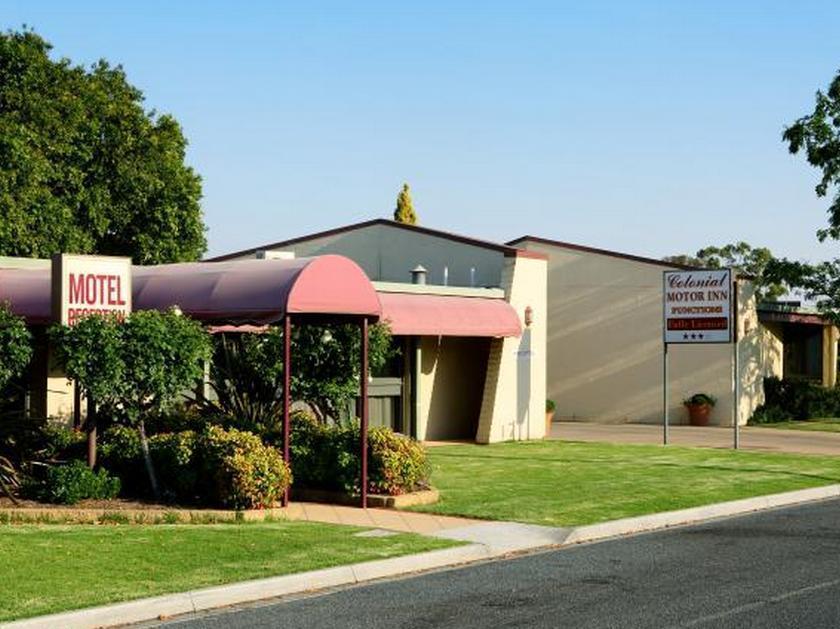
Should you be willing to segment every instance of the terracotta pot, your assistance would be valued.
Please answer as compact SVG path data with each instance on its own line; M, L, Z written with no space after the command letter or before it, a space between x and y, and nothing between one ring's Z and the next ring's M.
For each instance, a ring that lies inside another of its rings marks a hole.
M552 422L554 414L554 411L546 411L545 437L547 438L550 437L551 431Z
M686 405L689 415L690 426L707 426L709 422L712 406L708 404L694 404Z

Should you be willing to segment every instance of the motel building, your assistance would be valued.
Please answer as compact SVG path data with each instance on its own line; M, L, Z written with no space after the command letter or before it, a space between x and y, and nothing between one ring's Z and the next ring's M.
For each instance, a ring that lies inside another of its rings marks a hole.
M0 301L9 301L12 311L26 318L36 337L36 355L28 377L27 407L32 416L78 419L83 403L55 362L45 336L48 324L101 309L118 308L116 302L128 300L121 287L131 282L131 307L135 310L177 308L213 329L233 333L281 323L287 313L295 322L363 318L387 322L400 354L380 373L373 374L368 386L370 425L386 425L422 440L466 440L484 443L545 437L546 345L546 257L539 253L379 219L345 228L263 246L203 262L128 268L130 279L120 284L98 265L109 260L92 258L83 283L77 275L56 283L60 269L49 260L0 258Z
M281 311L303 318L325 315L351 317L361 315L389 323L399 356L369 380L370 425L386 425L424 441L463 440L481 443L544 438L546 397L557 402L556 420L609 423L662 423L663 410L663 273L670 270L697 270L652 259L531 236L503 244L378 219L256 246L197 263L130 268L131 300L134 310L176 307L214 329L233 333L280 322ZM736 278L738 301L736 320L740 389L736 418L743 425L763 398L762 381L765 376L804 376L833 387L837 372L837 329L812 311L795 304L756 304L749 277ZM49 260L0 258L0 301L9 301L13 311L25 316L36 335L37 351L28 379L28 405L33 415L70 419L81 405L72 385L54 364L43 330L58 317L55 304L66 302L71 295L52 295L56 271ZM733 344L671 345L669 351L670 422L688 423L681 401L698 392L717 397L712 424L733 425ZM115 280L94 279L82 286L77 278L73 288L75 301L91 301L113 308L127 296Z

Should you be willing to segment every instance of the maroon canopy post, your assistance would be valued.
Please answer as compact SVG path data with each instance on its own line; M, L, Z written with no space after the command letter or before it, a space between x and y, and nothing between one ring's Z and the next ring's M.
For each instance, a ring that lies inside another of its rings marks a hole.
M368 318L362 318L361 327L361 348L360 385L361 411L360 426L360 441L361 461L360 466L361 490L361 508L367 508L368 480L368 451L367 442L369 411L368 390Z

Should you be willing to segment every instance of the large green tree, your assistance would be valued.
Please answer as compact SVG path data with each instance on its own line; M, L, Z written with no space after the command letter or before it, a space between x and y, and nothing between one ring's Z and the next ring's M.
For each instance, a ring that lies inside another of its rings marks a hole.
M709 246L699 250L694 256L684 254L665 257L664 261L706 268L733 268L744 274L751 276L755 285L757 301L771 301L777 299L786 293L787 289L784 283L768 276L767 271L768 266L775 258L767 247L753 247L744 241L720 246Z
M828 209L829 219L827 228L819 231L818 236L821 241L827 238L840 239L840 70L825 91L817 90L815 107L812 113L797 120L783 132L783 137L792 155L804 150L808 163L822 171L822 175L815 189L817 196L821 198L827 196L833 189L833 198Z
M828 210L828 226L816 232L820 241L830 238L840 240L840 71L838 71L826 91L817 90L813 112L800 118L784 130L783 139L792 155L804 152L807 162L822 172L815 190L819 199L833 194ZM840 259L813 264L785 259L780 259L769 264L766 273L770 279L801 291L809 299L813 300L830 319L840 324Z
M93 253L131 256L136 263L149 264L198 259L206 249L205 231L200 207L201 179L185 162L186 139L174 117L145 110L142 92L128 82L123 68L101 60L88 69L64 59L51 59L51 45L33 31L0 33L0 254L43 258L57 252Z

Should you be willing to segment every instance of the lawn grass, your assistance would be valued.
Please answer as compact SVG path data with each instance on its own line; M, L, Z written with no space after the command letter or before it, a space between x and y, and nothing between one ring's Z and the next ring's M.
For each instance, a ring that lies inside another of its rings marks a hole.
M683 447L547 441L494 444L488 446L470 445L431 447L429 454L433 467L432 482L442 493L439 503L413 508L420 511L557 526L580 525L840 482L840 457L798 455Z
M821 418L812 420L794 421L778 422L766 424L760 424L756 426L763 427L798 430L807 431L840 432L840 419L836 418Z
M286 574L437 549L454 545L447 540L404 534L381 537L357 537L360 528L304 522L275 522L213 525L95 526L88 525L0 526L0 556L3 560L3 574L0 589L0 621L252 579Z

